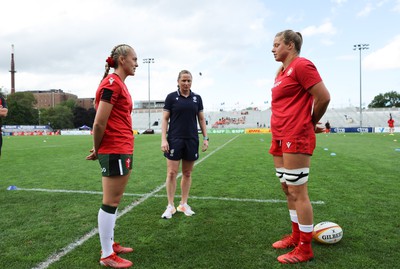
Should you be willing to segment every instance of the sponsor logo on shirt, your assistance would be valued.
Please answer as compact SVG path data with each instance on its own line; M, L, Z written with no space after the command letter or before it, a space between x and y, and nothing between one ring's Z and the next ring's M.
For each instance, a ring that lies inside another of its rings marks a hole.
M197 97L195 95L193 98L193 102L196 103L197 103Z
M283 81L280 81L276 82L273 86L274 88L279 86L282 82Z
M110 79L109 77L109 82L111 86L115 80L111 77Z
M288 76L290 76L293 71L293 67L292 67L288 70L287 75Z
M286 145L288 149L290 148L291 144L291 142L287 142Z

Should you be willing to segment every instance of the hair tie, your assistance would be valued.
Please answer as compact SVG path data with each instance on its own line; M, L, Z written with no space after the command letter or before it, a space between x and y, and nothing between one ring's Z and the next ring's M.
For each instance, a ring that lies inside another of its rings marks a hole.
M106 62L107 62L109 67L114 67L114 63L115 65L113 58L112 57L108 57L106 60Z

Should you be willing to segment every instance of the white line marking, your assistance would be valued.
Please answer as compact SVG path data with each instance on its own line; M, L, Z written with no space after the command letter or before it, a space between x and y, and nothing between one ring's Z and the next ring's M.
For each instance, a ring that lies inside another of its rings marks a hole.
M196 196L190 196L190 199L205 200L212 200L231 201L244 202L267 203L287 203L287 200L273 199L257 199L243 198L221 197L214 197L210 196L206 197ZM46 192L61 193L70 193L87 194L102 195L102 192L94 191L69 190L55 189L51 189L29 188L18 188L15 190L28 191ZM144 197L149 194L146 194L124 193L124 196ZM159 198L166 198L167 195L154 194L151 196ZM325 201L311 201L312 204L325 204ZM175 198L180 198L180 196L176 194Z
M70 244L59 251L53 254L45 261L39 264L32 269L43 269L48 268L48 266L55 262L60 260L64 256L66 255L77 247L81 245L89 239L96 235L99 229L95 228L88 233L83 236L76 241ZM159 191L165 187L166 183L164 183L156 188L152 191L150 193L146 194L141 198L139 200L135 201L126 207L120 212L118 214L117 219L121 217L143 202L149 198L153 196ZM213 151L207 155L203 158L197 161L194 165L200 164L202 162L238 137L240 136L235 136L224 144ZM181 177L181 173L177 174L177 178Z

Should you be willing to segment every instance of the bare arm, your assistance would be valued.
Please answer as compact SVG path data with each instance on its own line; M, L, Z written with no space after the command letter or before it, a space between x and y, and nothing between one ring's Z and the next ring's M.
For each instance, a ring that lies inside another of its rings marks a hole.
M6 117L8 113L8 109L3 107L3 106L0 105L0 117L4 118L5 117Z
M206 122L205 117L203 112L199 112L198 115L198 119L199 125L201 129L203 137L207 137L207 135ZM203 142L202 150L203 152L207 150L208 146L208 138L206 139L204 139Z
M329 92L322 81L312 86L309 90L310 94L314 97L314 104L312 117L312 121L314 125L315 127L319 121L325 113L329 104L330 100L330 96Z
M165 110L164 109L162 117L161 130L161 150L164 152L169 152L169 145L167 139L167 134L168 124L170 116L170 112Z
M96 160L97 158L98 150L100 146L107 124L108 119L111 113L111 111L113 107L113 105L109 103L101 100L97 109L95 118L93 126L93 139L94 143L93 148L90 155L86 157L86 159L91 160Z

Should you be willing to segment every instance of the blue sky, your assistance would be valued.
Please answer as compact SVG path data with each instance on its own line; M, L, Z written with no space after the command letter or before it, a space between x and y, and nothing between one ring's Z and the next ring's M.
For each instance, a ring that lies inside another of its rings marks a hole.
M362 50L362 100L364 105L368 105L376 95L390 91L400 91L400 0L369 1L365 0L276 1L258 0L185 0L72 0L64 1L42 0L14 0L1 3L0 14L3 22L0 26L0 87L5 91L10 91L10 62L11 44L15 45L16 75L16 91L58 89L84 97L93 97L104 70L105 60L115 44L126 43L134 47L139 57L139 66L134 77L130 77L126 81L134 100L148 100L148 65L143 63L143 58L154 58L155 62L150 65L150 98L163 101L168 93L176 89L178 72L183 69L189 69L193 75L192 90L202 95L206 110L229 109L241 109L248 106L256 106L263 109L269 106L271 89L275 73L280 64L274 61L271 51L273 39L277 32L287 29L292 29L303 33L304 41L301 55L314 62L331 94L331 108L359 106L360 98L360 84L359 51L353 51L354 44L369 44L369 50Z

